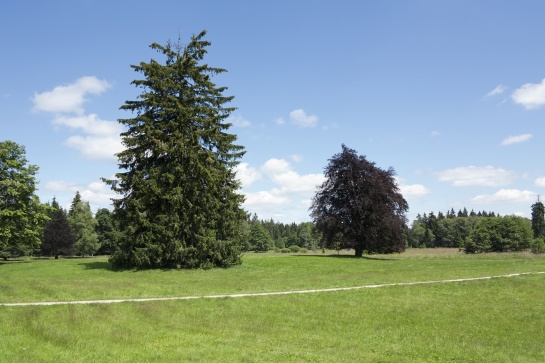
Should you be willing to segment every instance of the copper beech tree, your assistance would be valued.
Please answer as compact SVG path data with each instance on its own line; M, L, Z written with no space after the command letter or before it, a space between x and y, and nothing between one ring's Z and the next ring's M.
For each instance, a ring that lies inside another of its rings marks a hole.
M395 180L395 171L391 168L384 170L378 167L354 150L342 145L342 152L335 155L330 159L324 173L326 178L325 182L320 186L313 200L310 208L312 217L317 229L322 235L326 248L340 245L344 248L354 248L356 256L361 257L364 252L371 253L386 253L401 252L405 250L406 213L408 209L408 204L401 194Z

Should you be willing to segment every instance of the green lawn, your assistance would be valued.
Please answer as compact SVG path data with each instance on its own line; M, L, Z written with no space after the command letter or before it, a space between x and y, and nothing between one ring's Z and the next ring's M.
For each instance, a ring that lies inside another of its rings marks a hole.
M170 362L174 361L227 362L545 362L545 275L526 275L517 277L451 283L385 287L381 288L311 294L110 304L18 307L0 307L0 361L12 362ZM430 250L409 250L406 254L357 259L344 255L317 255L248 254L241 266L225 270L191 271L112 271L104 258L41 260L0 263L0 303L42 301L58 301L244 293L355 286L374 284L488 276L513 273L545 271L545 257L528 254L496 254L467 256L451 250Z

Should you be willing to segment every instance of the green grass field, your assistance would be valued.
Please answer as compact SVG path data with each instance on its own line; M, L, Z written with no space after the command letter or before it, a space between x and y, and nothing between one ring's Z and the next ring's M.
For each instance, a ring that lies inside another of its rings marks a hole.
M380 288L307 294L109 304L0 307L0 362L170 362L174 361L221 362L545 362L545 275L525 275L516 277L449 283L384 287ZM450 279L545 271L545 256L524 253L508 254L463 255L454 249L410 250L402 255L379 256L357 259L336 252L299 255L269 254L247 254L241 266L224 270L111 271L106 258L13 261L0 264L0 303L164 297L283 291Z

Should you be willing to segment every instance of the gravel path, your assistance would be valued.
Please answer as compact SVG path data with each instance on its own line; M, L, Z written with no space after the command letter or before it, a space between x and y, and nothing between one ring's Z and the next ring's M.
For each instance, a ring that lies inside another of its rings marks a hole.
M107 304L129 302L139 302L158 301L179 300L202 299L235 298L279 295L302 294L341 291L398 286L447 283L472 281L514 277L528 275L545 274L545 272L526 272L524 273L517 273L501 275L481 277L441 280L394 283L368 285L349 287L302 290L253 293L230 294L195 296L167 297L124 299L96 300L64 301L40 302L16 303L0 303L0 306L7 307L42 306L63 305Z

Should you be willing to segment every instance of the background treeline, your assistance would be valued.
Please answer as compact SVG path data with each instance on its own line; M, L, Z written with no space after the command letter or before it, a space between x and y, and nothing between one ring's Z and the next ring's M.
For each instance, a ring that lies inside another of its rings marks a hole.
M105 208L98 209L94 216L88 202L82 200L81 195L77 192L68 211L64 209L53 199L52 203L46 203L49 219L43 227L40 248L33 251L35 255L48 256L53 256L57 258L61 255L69 256L74 255L82 256L99 254L108 255L114 251L115 242L115 237L117 232L111 212Z
M432 212L417 216L408 232L407 242L409 247L420 248L446 247L463 249L466 253L519 251L531 249L535 252L542 252L545 248L542 236L534 233L532 220L512 215L506 216L501 216L493 212L480 211L476 212L465 209L456 212L452 209L446 213L440 212L436 215Z
M321 248L320 237L317 233L312 222L307 222L286 224L274 221L273 219L260 221L255 213L254 216L247 220L242 227L245 231L243 234L243 247L245 251L266 252L264 251L274 250L278 252L304 252L310 250L314 250Z

